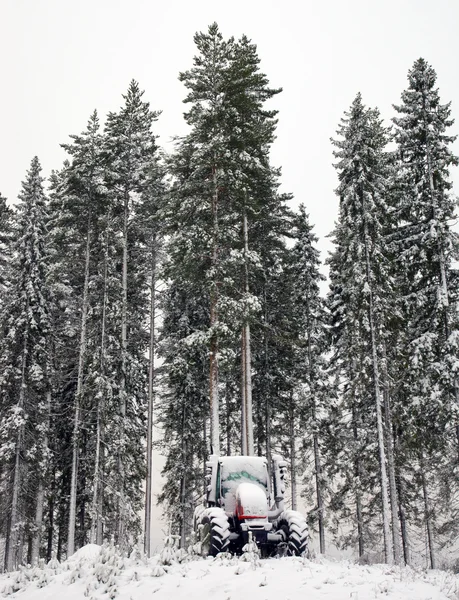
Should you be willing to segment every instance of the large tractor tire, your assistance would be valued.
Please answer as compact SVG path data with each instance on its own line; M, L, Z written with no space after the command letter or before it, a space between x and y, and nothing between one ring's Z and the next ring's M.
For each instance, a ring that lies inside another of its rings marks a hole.
M308 549L308 526L304 517L301 513L291 510L285 510L280 516L278 520L276 529L279 531L283 531L285 538L285 542L287 546L287 555L292 556L298 556L307 555Z
M201 546L201 555L205 557L208 556L217 556L217 554L228 551L230 540L230 532L228 519L223 509L216 507L204 509L199 516L198 531L198 536Z

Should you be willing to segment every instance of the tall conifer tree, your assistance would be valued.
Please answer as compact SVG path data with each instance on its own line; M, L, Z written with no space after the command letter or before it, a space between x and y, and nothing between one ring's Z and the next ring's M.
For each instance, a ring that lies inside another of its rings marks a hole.
M11 477L7 490L9 501L7 533L6 569L11 570L23 560L24 545L27 541L27 528L33 528L36 517L42 508L38 504L43 502L43 478L47 469L47 436L51 379L50 366L51 343L50 296L48 286L48 260L46 244L47 232L46 228L47 212L40 162L35 157L23 183L18 205L14 263L12 267L12 285L3 327L0 359L1 363L0 387L2 420L0 435L2 442L2 474L7 466ZM41 530L41 522L39 513L37 527Z

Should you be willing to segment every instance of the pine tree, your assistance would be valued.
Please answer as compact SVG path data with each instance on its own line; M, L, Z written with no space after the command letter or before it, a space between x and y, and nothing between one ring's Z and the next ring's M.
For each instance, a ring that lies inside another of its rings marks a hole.
M10 481L6 480L6 493L9 498L5 568L11 570L23 561L23 548L26 541L32 542L36 559L40 540L44 495L43 479L47 473L47 464L51 377L50 367L51 345L50 297L48 285L48 259L46 245L46 201L38 158L35 157L23 183L18 206L14 262L12 266L12 280L2 335L0 390L3 419L0 434L3 446L1 471L11 477Z
M264 103L279 91L269 88L267 77L260 72L256 47L244 37L236 43L232 38L224 40L215 23L208 31L194 36L199 53L191 70L180 75L189 91L186 101L192 105L185 117L192 130L179 143L169 166L173 177L168 214L170 239L166 250L169 256L164 277L174 289L174 300L182 297L180 290L186 290L188 301L200 315L192 331L181 330L176 324L176 311L168 296L165 307L163 347L182 352L175 336L181 331L188 345L209 355L211 408L210 445L214 453L219 451L220 442L225 440L226 452L252 451L252 434L247 427L243 436L234 433L241 421L242 409L239 393L241 386L241 369L246 383L252 378L253 390L262 385L262 374L257 372L257 363L264 350L264 342L254 344L250 334L253 327L259 331L264 281L279 265L276 255L285 251L285 242L281 239L287 229L285 202L289 197L277 193L279 172L269 164L269 148L274 138L275 112L266 110ZM257 392L255 411L262 421L257 432L257 448L269 427L264 418L265 399ZM175 436L182 430L177 411L172 415L167 426ZM204 410L202 426L194 432L202 431L201 442L205 447L207 432L207 414ZM177 379L172 383L168 374L167 379L172 401L179 401L173 390L178 388ZM202 475L202 457L195 453L194 468ZM164 499L174 504L177 497L165 492ZM167 466L168 471L177 467L174 459ZM168 355L167 364L174 364L174 356ZM250 396L246 395L247 407L250 413ZM184 380L191 375L183 369ZM199 481L193 473L192 480Z

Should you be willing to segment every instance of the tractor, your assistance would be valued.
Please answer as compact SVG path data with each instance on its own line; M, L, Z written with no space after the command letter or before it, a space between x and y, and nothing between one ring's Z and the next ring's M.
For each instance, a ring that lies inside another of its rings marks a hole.
M202 556L214 556L224 552L240 554L251 538L257 544L262 559L278 554L303 556L308 551L308 527L304 516L297 511L284 509L285 476L287 464L279 454L272 457L272 483L266 458L251 456L231 456L221 457L212 455L206 465L207 493L202 504L197 507L194 514L194 531Z

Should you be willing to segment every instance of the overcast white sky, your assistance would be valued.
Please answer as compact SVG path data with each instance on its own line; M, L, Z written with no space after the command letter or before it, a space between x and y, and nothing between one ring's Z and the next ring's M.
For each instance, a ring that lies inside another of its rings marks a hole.
M90 114L96 107L102 119L108 111L118 109L131 78L137 79L154 109L164 111L156 127L161 143L170 149L170 137L184 132L182 100L185 94L177 73L190 67L194 53L193 34L216 20L225 36L247 34L258 46L262 67L274 86L285 89L271 104L280 111L278 137L272 152L273 162L283 167L283 190L294 193L296 203L305 202L325 252L330 246L324 238L332 229L337 209L331 138L343 113L360 90L367 105L378 106L387 121L393 116L392 104L399 101L401 92L407 85L407 71L421 55L435 67L443 103L451 100L453 113L459 118L459 0L274 0L167 0L0 0L0 192L14 202L32 156L39 155L45 177L62 163L64 155L58 144L68 141L68 134L82 132ZM459 192L459 175L454 172L455 188ZM453 131L459 133L459 120ZM459 141L454 148L459 155Z
M178 72L190 67L194 51L193 34L216 20L225 36L247 34L258 46L262 69L267 73L273 86L282 86L285 91L271 102L280 110L278 136L272 154L274 164L283 166L283 190L293 193L297 202L305 202L325 251L329 246L323 238L332 229L338 205L333 191L336 185L330 141L342 114L359 90L366 104L379 107L386 120L393 116L392 103L397 103L406 84L407 69L421 55L436 68L442 100L452 102L453 115L459 116L459 0L329 0L301 1L285 0L169 0L165 2L145 0L0 0L0 191L14 202L33 154L40 157L45 177L62 163L64 154L58 145L83 130L90 113L96 107L102 119L109 110L117 110L131 78L138 80L153 108L164 111L156 127L162 144L170 148L170 137L184 132L183 108L184 87L177 79Z

